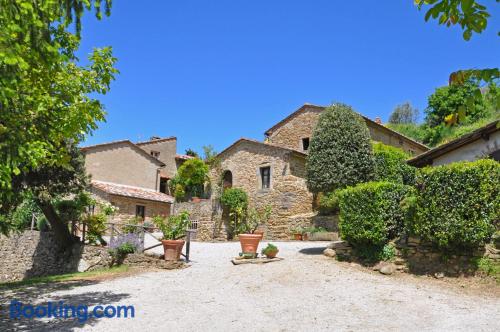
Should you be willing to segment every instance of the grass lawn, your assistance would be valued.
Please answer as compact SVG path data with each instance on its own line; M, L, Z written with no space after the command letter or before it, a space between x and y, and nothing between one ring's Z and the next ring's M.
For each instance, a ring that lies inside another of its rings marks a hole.
M37 277L15 282L0 283L0 289L13 289L21 287L26 286L43 283L47 283L60 282L81 280L94 279L107 279L118 276L122 274L129 274L130 270L131 270L129 266L125 265L118 266L104 269L99 269L94 271L82 272L71 273L67 274L57 275L42 277Z

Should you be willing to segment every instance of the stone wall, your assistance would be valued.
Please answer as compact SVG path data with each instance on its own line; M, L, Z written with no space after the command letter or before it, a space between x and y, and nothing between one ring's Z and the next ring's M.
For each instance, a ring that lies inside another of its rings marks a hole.
M220 223L221 219L216 204L209 199L204 199L197 202L176 202L174 205L174 215L184 211L190 212L190 219L198 221L196 236L195 240L198 241L226 240L224 225Z
M11 234L11 237L0 236L0 282L21 280L34 277L73 272L77 270L78 264L72 257L79 254L82 249L78 246L72 251L64 252L58 255L53 254L59 250L55 244L53 234L49 232L27 231L19 234Z
M108 248L96 246L83 245L78 243L70 250L63 252L59 252L52 233L50 232L26 231L19 234L13 234L9 237L0 236L0 282L18 281L30 278L68 273L90 271L109 267L112 263L112 258L108 252ZM182 262L167 262L157 257L152 257L142 254L129 254L122 264L152 268L172 269L184 267Z

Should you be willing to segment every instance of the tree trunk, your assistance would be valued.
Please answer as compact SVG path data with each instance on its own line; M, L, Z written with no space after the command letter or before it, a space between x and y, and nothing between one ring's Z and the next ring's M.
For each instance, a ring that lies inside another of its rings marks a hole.
M38 204L49 223L54 234L56 240L63 250L71 247L74 243L74 239L69 230L67 225L60 218L51 202L41 201L39 199Z

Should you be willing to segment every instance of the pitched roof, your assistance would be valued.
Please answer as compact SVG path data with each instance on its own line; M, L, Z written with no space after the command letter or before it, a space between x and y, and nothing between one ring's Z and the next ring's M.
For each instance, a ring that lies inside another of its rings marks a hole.
M82 147L81 150L83 152L95 149L101 147L125 144L129 145L129 146L140 154L152 161L161 166L165 166L165 164L145 151L129 140L118 140L120 141L115 141L104 143L88 146Z
M220 156L226 152L230 150L241 143L245 142L257 145L269 147L271 148L285 150L297 155L305 157L307 155L302 152L297 150L296 150L276 145L268 143L266 143L251 139L247 138L240 138L232 144L218 154L218 156Z
M170 136L170 137L161 138L148 140L149 141L143 141L135 143L135 144L139 146L143 145L152 144L178 139L174 136Z
M272 134L277 129L303 112L308 109L314 109L322 111L327 107L306 103L298 109L277 123L272 127L265 132L265 135L268 136ZM360 115L365 121L378 128L384 130L389 131L400 138L409 141L418 146L424 150L428 150L429 148L423 144L416 141L402 134L372 120L361 114Z
M106 193L125 197L136 198L145 200L161 202L172 203L174 202L174 198L171 196L151 189L131 186L102 181L92 180L91 182L91 186Z
M408 159L408 164L419 167L420 166L424 166L432 163L432 160L445 154L449 152L457 149L462 146L481 138L486 138L492 133L500 130L498 126L500 120L496 120L470 133L464 135L456 139L446 143L438 146L415 157L409 160Z
M176 154L175 158L177 159L186 160L195 158L195 157L183 154Z

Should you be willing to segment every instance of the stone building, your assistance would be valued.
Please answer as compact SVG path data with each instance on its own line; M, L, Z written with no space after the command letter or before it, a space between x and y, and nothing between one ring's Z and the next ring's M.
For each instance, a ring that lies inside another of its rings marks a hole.
M272 144L290 148L306 153L315 127L318 121L319 116L326 107L308 104L304 104L303 106L276 124L265 132L265 141ZM379 120L375 121L361 115L365 121L370 133L372 140L403 149L412 155L418 155L428 150L426 146L382 125Z
M318 106L306 104L265 132L265 141L261 142L249 139L241 138L219 154L220 166L219 172L211 174L211 182L213 186L234 187L241 188L249 195L249 205L262 209L269 204L272 208L272 216L267 226L266 237L272 239L284 239L289 238L292 228L315 225L315 219L322 219L314 214L313 207L313 194L308 191L305 178L305 169L307 153L311 137L318 120L319 114L326 108ZM373 140L397 147L416 155L428 150L427 147L388 128L363 116L366 122ZM215 211L221 207L216 207L221 190L214 190L212 197ZM213 214L214 225L222 225L220 212ZM321 225L336 230L333 219L328 227L328 221L321 220ZM224 227L220 227L214 233L213 237L220 237Z
M94 196L98 199L118 207L119 211L114 217L116 221L124 221L133 217L139 217L146 221L156 215L168 216L171 212L171 206L175 200L170 195L167 181L176 174L177 166L186 158L176 154L176 137L162 138L152 137L150 141L140 142L135 144L128 140L117 141L84 147L81 149L85 156L85 167L87 172L91 177L91 190Z

